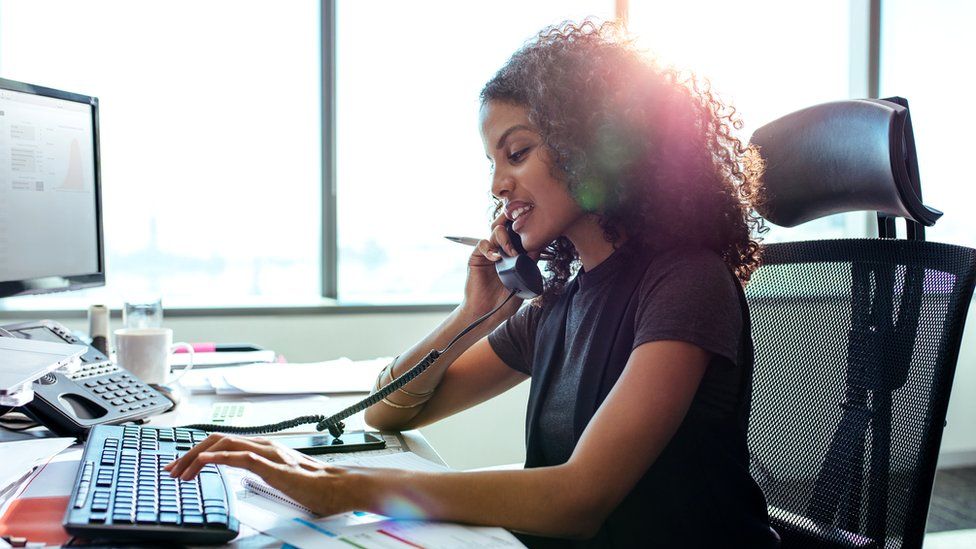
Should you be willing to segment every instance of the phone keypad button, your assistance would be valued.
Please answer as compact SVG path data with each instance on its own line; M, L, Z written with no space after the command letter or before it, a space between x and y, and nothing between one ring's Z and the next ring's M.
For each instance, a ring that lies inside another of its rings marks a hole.
M97 380L98 384L103 385L107 385L111 384L111 381L107 378L101 378Z
M121 405L125 402L120 398L116 398L116 399L111 401L111 404L117 406Z
M98 386L98 383L95 381L86 381L84 385L89 388Z

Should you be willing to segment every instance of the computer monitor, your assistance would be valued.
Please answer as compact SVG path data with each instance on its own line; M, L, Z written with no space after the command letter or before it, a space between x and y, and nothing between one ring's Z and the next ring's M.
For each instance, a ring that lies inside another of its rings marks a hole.
M0 78L0 297L71 290L104 285L104 253L101 209L97 98L32 85Z

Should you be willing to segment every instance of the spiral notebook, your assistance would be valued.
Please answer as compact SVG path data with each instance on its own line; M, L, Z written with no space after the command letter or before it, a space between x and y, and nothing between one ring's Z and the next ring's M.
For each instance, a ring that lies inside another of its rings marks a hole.
M258 494L275 501L294 507L307 513L314 515L312 511L306 507L274 488L268 485L259 479L251 477L244 477L241 482L245 489Z

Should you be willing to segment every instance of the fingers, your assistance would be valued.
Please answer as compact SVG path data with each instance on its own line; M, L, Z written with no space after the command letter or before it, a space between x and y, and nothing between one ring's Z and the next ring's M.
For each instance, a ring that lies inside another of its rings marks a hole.
M502 257L502 253L509 256L516 255L512 247L505 226L506 218L504 214L500 214L492 221L489 238L479 242L475 255L480 255L493 262L499 261Z
M192 448L183 456L165 466L164 470L170 471L172 476L176 476L181 471L185 469L185 465L191 462L199 454L229 435L212 434Z
M311 461L308 457L280 446L266 439L237 437L229 435L212 435L193 448L182 457L164 467L172 477L179 477L187 480L196 476L205 464L199 458L202 454L225 451L241 451L255 453L270 461L292 467Z
M481 240L476 248L477 252L476 253L481 255L485 258L492 262L497 262L502 258L501 254L497 250L499 249L488 240Z
M285 481L285 477L290 473L307 474L300 469L275 463L262 456L250 451L207 451L199 454L193 463L199 464L197 471L207 464L226 465L243 469L253 472L273 486L277 487L290 484ZM191 480L196 473L189 477Z
M512 257L517 256L517 251L512 243L504 224L500 225L494 225L492 229L491 240L499 246L507 256Z

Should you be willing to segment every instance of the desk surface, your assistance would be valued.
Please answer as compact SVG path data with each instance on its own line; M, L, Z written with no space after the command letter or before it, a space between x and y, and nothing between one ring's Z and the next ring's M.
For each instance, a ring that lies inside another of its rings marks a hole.
M151 418L146 425L164 427L175 426L209 421L212 405L219 402L249 401L257 395L229 395L198 394L194 395L184 395L180 405L173 411ZM400 433L409 450L420 456L440 464L445 463L417 430ZM242 529L242 536L234 540L229 546L248 547L279 547L283 544L274 538L262 534L250 535L245 534L249 529ZM55 436L44 428L37 428L26 432L16 433L0 430L0 442L50 436ZM329 397L329 409L316 412L323 414L341 409L354 403L365 395L333 395ZM353 423L361 420L362 411L359 418L352 416ZM284 402L289 399L286 395L280 399ZM266 402L268 397L261 397ZM271 438L275 435L264 435Z

